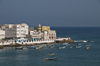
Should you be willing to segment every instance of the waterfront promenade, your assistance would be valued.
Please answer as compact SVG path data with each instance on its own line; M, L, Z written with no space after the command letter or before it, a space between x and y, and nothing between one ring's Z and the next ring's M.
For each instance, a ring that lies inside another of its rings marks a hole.
M17 45L30 45L39 44L43 44L44 43L45 44L52 43L56 42L53 40L48 40L44 41L30 41L26 42L28 41L24 42L23 41L21 42L16 41L18 42L5 42L7 41L3 42L0 42L0 46L4 46Z
M33 41L20 41L22 42L16 41L18 42L12 41L10 41L6 42L8 41L0 42L0 46L12 46L23 45L21 46L26 45L30 45L43 44L53 44L57 42L58 43L62 43L66 42L69 43L73 43L73 40L66 38L58 38L60 39L50 40L45 40Z

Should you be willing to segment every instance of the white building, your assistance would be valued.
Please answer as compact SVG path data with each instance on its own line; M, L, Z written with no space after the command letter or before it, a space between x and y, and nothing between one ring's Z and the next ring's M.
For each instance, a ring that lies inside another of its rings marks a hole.
M5 31L1 30L0 31L0 39L6 38L5 37Z
M5 27L5 37L8 38L22 38L26 37L27 34L28 36L28 28L29 26L27 24L23 23L21 24L6 24Z
M31 35L33 39L41 39L41 33L34 31L30 31L30 35Z

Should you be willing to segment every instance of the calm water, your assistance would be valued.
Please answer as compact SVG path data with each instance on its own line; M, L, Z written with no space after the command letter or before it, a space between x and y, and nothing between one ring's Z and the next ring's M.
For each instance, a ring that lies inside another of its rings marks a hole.
M15 47L5 47L4 49L0 49L0 66L100 66L100 27L97 27L93 28L95 27L88 28L84 27L86 28L80 27L82 28L76 27L78 28L74 27L53 27L50 29L56 30L58 38L59 37L71 37L71 39L76 40L85 40L96 41L94 42L83 43L82 48L78 49L74 48L74 47L71 49L68 48L71 46L75 46L78 44L76 43L71 44L64 49L60 49L60 51L57 47L61 46L58 43L55 48L50 48L46 46L42 49L25 49L20 52L18 52L20 51L13 48ZM51 58L54 57L58 57L58 60L52 60L46 61L45 58ZM90 49L86 50L85 47L85 45L89 45L87 44L91 44L91 45ZM49 56L47 55L51 53L54 53L58 55L53 56Z

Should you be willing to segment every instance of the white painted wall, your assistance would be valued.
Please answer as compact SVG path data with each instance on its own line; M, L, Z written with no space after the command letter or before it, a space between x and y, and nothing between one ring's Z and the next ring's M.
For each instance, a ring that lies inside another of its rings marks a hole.
M1 30L0 31L0 39L6 38L5 37L5 31Z

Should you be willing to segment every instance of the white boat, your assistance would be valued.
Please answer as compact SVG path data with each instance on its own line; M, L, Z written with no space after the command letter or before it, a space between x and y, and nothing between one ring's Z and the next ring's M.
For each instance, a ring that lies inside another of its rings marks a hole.
M65 46L61 47L58 47L58 49L63 49L67 47Z
M55 45L51 46L48 48L55 48Z
M83 42L88 42L84 40Z
M81 48L83 46L75 46L75 48Z
M72 45L71 47L68 48L71 49L72 49Z
M69 44L65 42L66 43L61 44L64 45L66 46L67 45L69 45Z

